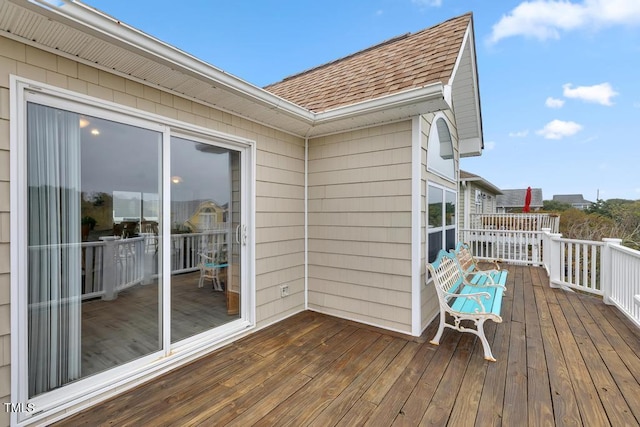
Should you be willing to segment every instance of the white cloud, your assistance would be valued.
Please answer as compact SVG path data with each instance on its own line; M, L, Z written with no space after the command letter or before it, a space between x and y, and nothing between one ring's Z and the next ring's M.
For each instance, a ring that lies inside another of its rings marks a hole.
M546 124L543 129L537 131L536 133L543 136L546 139L562 139L562 138L574 135L582 129L582 125L571 121L562 121L556 119Z
M495 141L489 141L484 143L484 149L487 150L492 150L494 149L496 145Z
M535 0L522 2L507 15L503 15L499 22L493 25L489 42L496 43L502 39L514 36L524 36L542 40L559 38L561 33L582 28L598 28L616 25L633 25L640 24L640 0L584 0L578 3L574 3L563 0Z
M560 99L556 99L551 97L548 97L545 102L545 105L549 108L560 108L564 105L565 101Z
M529 134L529 131L527 130L523 130L521 131L511 132L507 135L510 137L520 138L525 137Z
M640 102L634 102L633 105L634 108L640 108Z
M619 94L613 90L613 89L609 83L603 83L591 86L580 86L573 88L571 83L563 84L563 95L568 98L574 98L583 100L583 101L596 103L607 106L613 105L611 98Z

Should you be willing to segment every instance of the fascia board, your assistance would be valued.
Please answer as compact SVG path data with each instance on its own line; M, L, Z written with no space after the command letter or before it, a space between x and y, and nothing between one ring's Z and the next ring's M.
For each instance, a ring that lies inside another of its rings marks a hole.
M480 98L477 68L477 60L475 50L475 42L473 26L473 18L471 18L462 41L458 56L456 59L447 87L452 89L459 66L466 51L466 47L469 47L468 55L470 56L470 61L472 70L471 77L473 82L472 87L474 103L475 105L477 130L481 146L481 151L484 147ZM453 101L450 96L451 94L449 91L449 98L447 98L454 112Z
M421 103L440 99L444 99L444 91L442 83L437 83L401 92L336 108L322 112L316 114L315 124L319 125L333 121L346 119L396 108L400 108Z

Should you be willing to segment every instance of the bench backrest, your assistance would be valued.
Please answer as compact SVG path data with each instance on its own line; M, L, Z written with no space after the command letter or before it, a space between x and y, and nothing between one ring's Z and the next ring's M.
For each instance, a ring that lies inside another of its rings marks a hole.
M460 265L464 272L468 274L477 270L477 263L470 250L468 245L464 243L458 242L454 251Z
M455 293L456 291L464 281L464 279L455 255L442 250L440 250L436 259L433 263L427 264L428 269L434 282L438 296L442 300L444 297L444 292Z

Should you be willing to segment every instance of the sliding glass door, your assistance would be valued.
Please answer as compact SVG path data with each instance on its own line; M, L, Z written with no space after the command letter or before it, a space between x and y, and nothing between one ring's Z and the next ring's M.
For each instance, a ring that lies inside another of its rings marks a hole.
M25 332L19 348L21 396L41 402L57 402L64 397L64 387L72 385L76 393L112 383L114 376L125 378L128 372L156 369L159 360L168 360L185 347L206 346L250 324L246 280L246 208L250 150L246 144L191 132L144 117L130 116L118 111L36 93L27 93L21 118L24 122L24 154L19 154L25 180L19 218L25 237L21 256L25 286L19 292L20 319L16 331Z
M240 177L239 162L240 152L189 138L171 137L171 263L172 267L171 290L171 343L176 342L240 318L239 250L234 229L238 227L241 210L239 181Z
M27 103L28 271L29 395L34 396L160 350L162 284L157 263L153 263L154 250L136 228L141 221L158 219L157 201L161 192L160 158L162 134L156 130L129 125L34 103ZM145 194L151 194L157 203L145 211L150 217L142 217L141 203Z

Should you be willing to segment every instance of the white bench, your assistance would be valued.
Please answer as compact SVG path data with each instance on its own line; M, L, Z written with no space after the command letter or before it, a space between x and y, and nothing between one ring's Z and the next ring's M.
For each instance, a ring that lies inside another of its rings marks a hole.
M491 320L500 324L502 320L500 313L507 275L505 270L480 271L475 273L468 279L467 274L462 268L454 252L449 253L441 250L433 263L427 264L427 267L436 289L440 308L440 322L438 330L431 343L438 345L445 327L451 328L463 332L469 332L479 337L482 343L484 352L484 359L491 361L495 361L484 332L484 321ZM472 321L475 325L475 329L466 327L461 322L466 320ZM453 317L453 323L447 323L447 313ZM500 272L496 276L495 272Z

